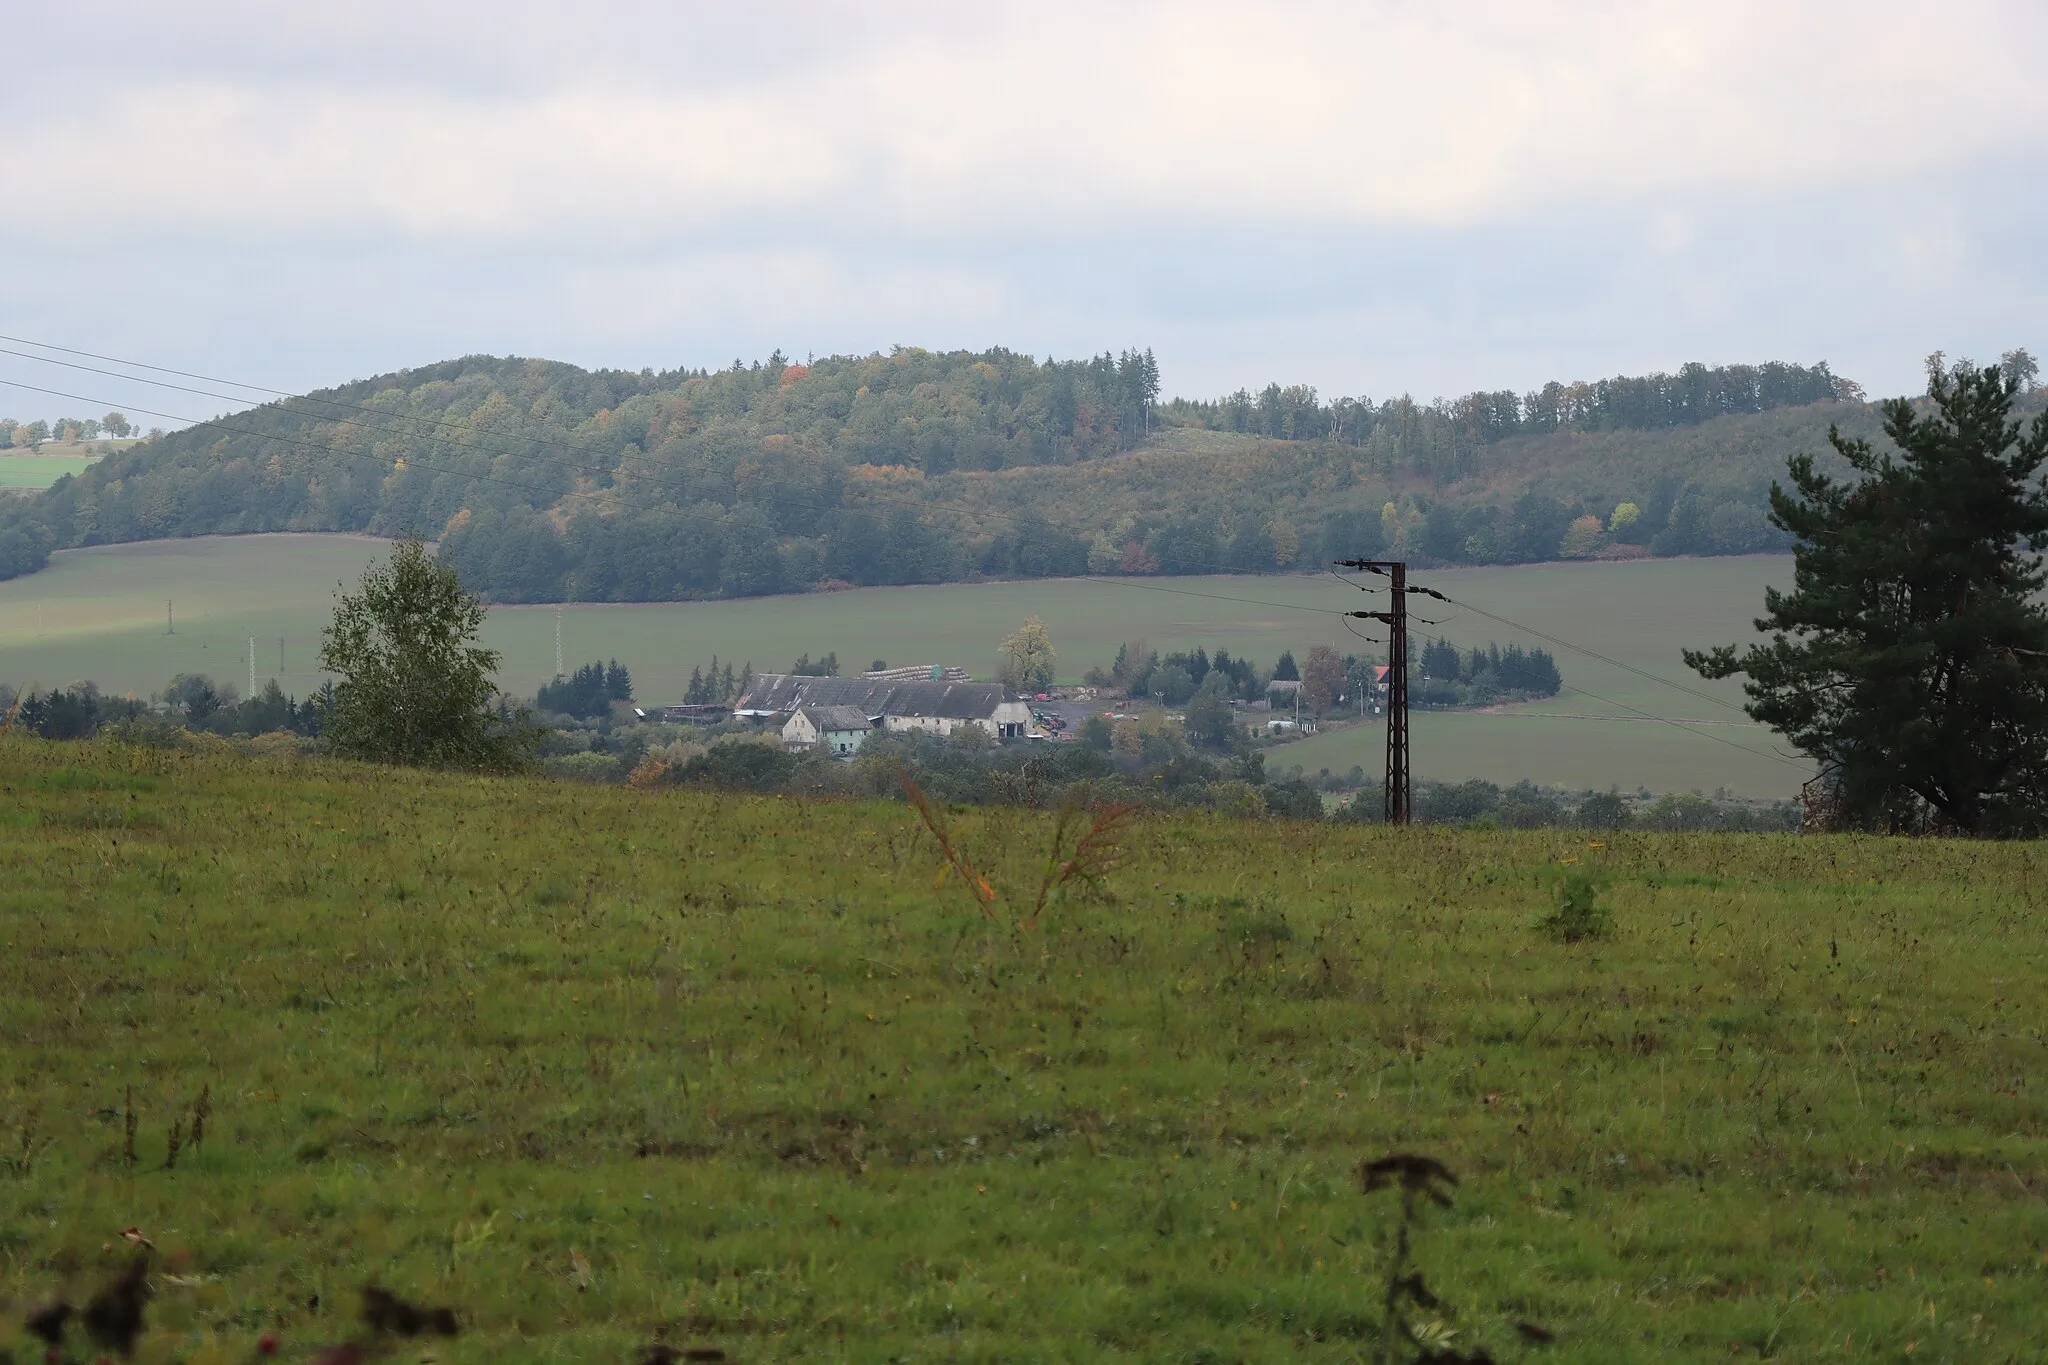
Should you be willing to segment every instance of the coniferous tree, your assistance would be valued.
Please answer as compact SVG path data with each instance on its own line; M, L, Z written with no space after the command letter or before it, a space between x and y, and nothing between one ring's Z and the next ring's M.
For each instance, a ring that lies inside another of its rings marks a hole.
M1809 455L1788 462L1792 491L1772 488L1772 523L1796 537L1794 589L1787 594L1768 589L1758 629L1773 633L1769 644L1686 652L1687 662L1709 678L1745 674L1749 714L1777 730L1820 765L1842 817L1857 825L1898 830L1934 827L1987 835L2032 835L2048 824L2048 616L2036 597L2047 582L2041 552L2048 544L2048 496L2038 480L2048 453L2048 413L2024 433L2011 414L2019 380L1994 368L1943 370L1930 361L1929 411L1902 399L1885 403L1885 430L1901 453L1896 458L1831 431L1830 441L1856 476L1841 482L1820 473Z

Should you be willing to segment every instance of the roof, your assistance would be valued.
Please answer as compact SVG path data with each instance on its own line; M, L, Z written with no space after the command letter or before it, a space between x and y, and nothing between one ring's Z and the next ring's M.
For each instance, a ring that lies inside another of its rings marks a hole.
M744 696L735 705L735 713L756 715L787 714L800 708L857 707L867 719L885 716L921 716L957 719L989 719L1008 698L1002 684L940 681L896 681L862 678L824 678L794 675L758 674Z
M871 728L871 719L861 708L847 705L807 705L800 708L799 713L807 717L813 726L822 732L863 730Z
M1299 680L1273 680L1268 685L1268 691L1280 691L1289 692L1299 690L1304 686Z

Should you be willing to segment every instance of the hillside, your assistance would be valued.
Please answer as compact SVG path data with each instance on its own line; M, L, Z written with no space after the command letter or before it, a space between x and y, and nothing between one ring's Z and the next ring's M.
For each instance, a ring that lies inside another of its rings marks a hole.
M632 1361L656 1334L744 1359L1355 1360L1372 1357L1399 1197L1359 1190L1359 1164L1395 1150L1428 1153L1460 1179L1415 1233L1416 1267L1455 1312L1456 1347L1509 1362L1832 1358L2023 1360L2048 1331L2040 1284L2048 1161L2034 1076L2044 958L2037 846L1855 838L1405 830L1145 816L1127 828L1099 897L1073 884L1027 927L1055 817L1006 807L948 817L1000 897L985 921L906 804L699 796L241 757L24 740L0 735L0 1008L8 1174L0 1183L0 1304L89 1294L127 1258L121 1228L154 1239L160 1264L138 1360L252 1361L265 1330L297 1361L350 1334L361 1284L457 1308L463 1334L432 1348L443 1362ZM1612 935L1569 945L1535 927L1573 871L1594 872ZM0 1318L0 1351L41 1359L13 1311ZM1539 1352L1516 1329L1527 1320L1558 1338Z
M438 540L469 582L500 601L628 601L751 596L833 582L888 584L1093 573L1270 572L1385 548L1425 562L1482 564L1644 553L1737 553L1783 547L1763 521L1763 492L1790 452L1823 449L1829 423L1874 436L1876 412L1824 367L1736 367L1441 402L1318 400L1312 390L1272 390L1257 401L1159 405L1149 353L1047 363L999 350L976 354L904 351L791 364L780 358L718 372L594 372L534 359L470 357L271 404L137 444L31 498L0 507L0 577L37 571L53 549L167 537L291 530L415 533Z

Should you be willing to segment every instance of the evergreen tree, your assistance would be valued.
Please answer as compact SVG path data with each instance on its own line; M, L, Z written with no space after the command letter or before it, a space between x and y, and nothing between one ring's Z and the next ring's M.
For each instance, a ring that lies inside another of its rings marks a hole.
M605 692L612 701L632 701L633 691L629 671L614 658L608 662L605 672Z
M1686 652L1687 662L1709 678L1745 674L1749 714L1777 730L1820 765L1843 817L1857 825L1897 830L1936 827L1987 835L2033 835L2048 825L2048 616L2036 597L2048 581L2040 552L2048 545L2048 496L2038 480L2048 456L2048 413L2024 433L2011 414L2019 380L1994 368L1942 370L1930 363L1929 412L1903 399L1885 403L1885 431L1901 452L1897 459L1831 430L1830 442L1855 475L1841 482L1820 473L1806 454L1788 462L1792 491L1773 486L1771 521L1796 538L1794 589L1766 591L1766 615L1755 623L1773 636L1768 644Z

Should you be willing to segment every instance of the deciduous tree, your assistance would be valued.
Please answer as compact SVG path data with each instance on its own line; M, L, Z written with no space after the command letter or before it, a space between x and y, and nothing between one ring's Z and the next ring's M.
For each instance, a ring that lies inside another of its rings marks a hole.
M500 770L521 767L529 760L534 736L530 728L499 713L492 676L499 662L498 652L475 645L486 610L475 596L463 590L453 569L430 558L419 540L399 542L388 564L366 568L356 593L339 592L334 616L322 635L321 667L340 675L324 734L337 754L380 762Z
M1002 657L1001 678L1007 684L1021 692L1038 692L1050 686L1056 675L1057 656L1046 623L1034 614L999 646Z
M1335 649L1324 643L1312 647L1301 670L1304 699L1311 710L1319 716L1330 710L1343 690L1345 679L1344 664Z

